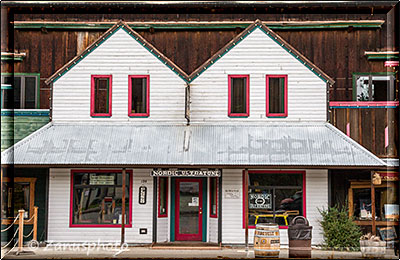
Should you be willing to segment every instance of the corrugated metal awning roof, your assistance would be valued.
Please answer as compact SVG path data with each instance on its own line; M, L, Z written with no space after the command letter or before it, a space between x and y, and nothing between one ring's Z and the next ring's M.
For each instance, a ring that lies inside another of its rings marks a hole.
M179 125L96 125L64 125L50 123L3 152L2 153L2 164L49 166L71 165L90 166L120 166L124 165L153 166L263 166L298 166L331 167L339 166L376 167L381 168L387 166L383 161L328 123L322 124L302 124L298 123L284 124L252 125L193 125L189 126Z

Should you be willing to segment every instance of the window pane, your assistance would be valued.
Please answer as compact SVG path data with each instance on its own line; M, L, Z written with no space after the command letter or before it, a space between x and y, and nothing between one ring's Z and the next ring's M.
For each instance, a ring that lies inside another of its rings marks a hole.
M18 210L23 209L25 210L25 218L28 218L30 207L29 209L30 197L30 184L28 183L14 183L14 216L18 215Z
M217 178L210 178L210 190L211 196L210 194L211 211L211 215L217 215Z
M276 223L282 226L288 225L292 219L296 216L304 214L303 209L303 174L269 173L249 173L249 199L248 203L249 207L249 225L254 225L258 217L257 223L262 223L271 222Z
M371 220L372 218L371 195L371 189L367 188L362 188L364 189L359 188L361 189L354 189L353 192L353 203L354 217L357 219L367 219Z
M159 214L162 215L167 215L167 195L168 197L167 191L168 179L166 178L159 178L159 193L160 197L159 206Z
M269 113L284 113L284 78L269 78Z
M376 214L377 220L390 221L398 220L399 215L399 211L398 186L394 185L395 186L383 187L375 188L375 202Z
M109 113L109 79L107 78L96 78L94 79L95 85L95 90L94 88L95 93L94 102L94 113Z
M122 224L122 173L74 173L73 202L74 207L73 222L75 224ZM125 195L126 196L125 203L125 216L126 224L129 223L128 213L130 212L129 203L129 182L130 175L128 173L127 175Z
M12 90L10 89L3 89L2 92L2 107L0 108L8 109L12 109L13 102L12 101Z
M35 108L36 94L36 77L25 77L25 109L31 109Z
M12 190L11 183L9 182L2 182L2 203L1 207L2 211L2 216L9 217L14 217L12 210Z
M394 80L393 76L385 76L369 75L364 76L359 76L356 81L357 97L357 101L390 101L394 100Z
M290 224L290 221L296 216L303 215L302 208L303 203L302 202L302 189L280 189L276 188L275 191L275 223L284 226Z
M131 113L147 113L147 79L145 78L131 78L132 96L130 97L132 102Z
M21 77L14 77L14 83L13 87L14 93L14 107L15 109L19 109L22 108L21 105Z
M245 78L231 78L231 113L246 113L247 103L247 90L246 92L247 79Z

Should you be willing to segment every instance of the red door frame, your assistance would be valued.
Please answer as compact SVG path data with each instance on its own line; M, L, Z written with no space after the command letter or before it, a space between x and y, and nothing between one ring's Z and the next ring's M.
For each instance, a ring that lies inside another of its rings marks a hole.
M203 212L202 205L203 200L202 196L203 186L202 188L203 183L203 179L183 178L177 178L175 181L175 240L178 241L201 241L202 239L202 217L203 219L202 212ZM198 227L198 233L196 234L179 234L179 220L180 196L179 187L181 182L198 182L199 184L199 209L198 222L199 220Z

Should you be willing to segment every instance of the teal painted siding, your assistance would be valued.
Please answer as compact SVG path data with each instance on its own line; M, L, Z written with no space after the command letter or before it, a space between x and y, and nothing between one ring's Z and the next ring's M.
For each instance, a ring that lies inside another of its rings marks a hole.
M3 111L2 110L1 121L1 149L2 151L11 146L22 139L40 128L45 125L49 122L49 117L48 112L39 114L26 112L28 114L9 114Z

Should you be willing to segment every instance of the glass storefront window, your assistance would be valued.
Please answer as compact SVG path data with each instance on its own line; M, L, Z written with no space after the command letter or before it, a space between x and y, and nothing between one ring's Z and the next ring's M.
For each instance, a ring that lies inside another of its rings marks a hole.
M216 218L218 214L217 211L218 189L217 184L218 186L218 178L210 178L210 217L212 217Z
M73 207L72 212L72 224L83 225L120 225L122 222L122 173L119 171L101 171L97 172L93 171L73 171L73 199L72 203ZM125 205L125 224L131 224L128 212L131 212L130 203L131 198L130 193L131 186L130 183L131 174L127 172L126 176Z
M304 215L303 200L303 193L304 189L303 184L304 172L298 172L294 173L290 172L265 172L249 171L248 190L248 210L249 226L255 226L256 223L265 223L270 222L279 224L281 226L287 226L295 216Z

